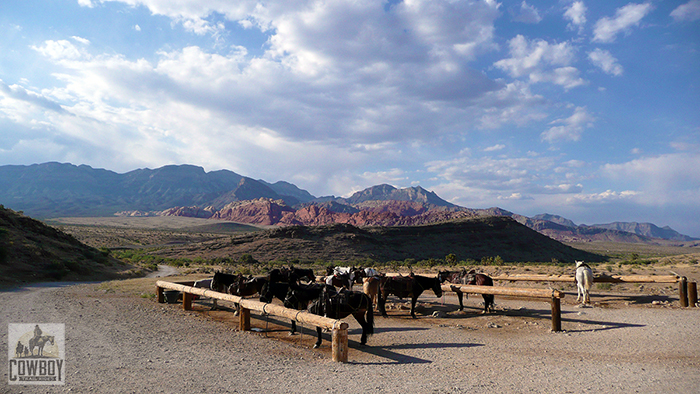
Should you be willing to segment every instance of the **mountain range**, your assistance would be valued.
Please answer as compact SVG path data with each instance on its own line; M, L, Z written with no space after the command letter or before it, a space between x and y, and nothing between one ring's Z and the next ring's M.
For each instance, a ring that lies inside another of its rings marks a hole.
M154 169L138 169L122 174L103 169L95 169L90 166L51 162L26 166L18 165L0 166L0 204L39 218L70 216L154 215L211 218L261 225L323 225L343 223L359 226L399 226L422 225L467 218L490 216L507 216L547 236L562 241L608 241L652 243L659 239L683 242L696 240L666 227L660 228L652 223L620 223L577 225L572 221L556 215L544 214L528 217L497 208L474 209L457 206L442 199L433 192L417 187L398 189L390 185L377 185L355 193L347 198L331 196L316 197L292 184L282 181L272 183L243 176L227 170L205 172L203 168L190 165L170 165Z

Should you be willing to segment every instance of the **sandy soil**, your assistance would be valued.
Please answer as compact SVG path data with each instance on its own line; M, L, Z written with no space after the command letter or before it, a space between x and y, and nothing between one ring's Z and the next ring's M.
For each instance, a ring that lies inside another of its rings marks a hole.
M87 284L59 287L32 287L0 293L0 323L37 322L66 323L66 386L46 388L7 385L7 360L0 356L3 372L0 392L23 393L45 392L168 393L182 392L299 393L413 392L418 393L515 392L579 393L660 392L691 393L700 386L700 308L679 308L675 294L602 293L593 291L593 307L581 308L574 304L575 290L570 286L562 306L563 332L551 333L549 303L496 297L497 313L489 315L479 315L481 297L473 296L466 301L466 312L456 312L456 297L448 295L442 299L428 293L420 298L419 319L411 319L405 309L391 309L389 318L376 317L376 334L369 339L369 346L359 346L359 325L350 318L350 363L344 364L331 362L329 336L325 334L322 349L313 350L312 327L304 327L303 335L288 336L288 323L253 314L252 326L265 332L238 332L230 310L211 312L206 301L198 302L194 311L183 311L180 305L159 304L141 290L152 287L155 279L143 279L122 284ZM447 313L441 320L430 316L436 309ZM6 334L2 345L8 347ZM398 308L400 300L391 300Z

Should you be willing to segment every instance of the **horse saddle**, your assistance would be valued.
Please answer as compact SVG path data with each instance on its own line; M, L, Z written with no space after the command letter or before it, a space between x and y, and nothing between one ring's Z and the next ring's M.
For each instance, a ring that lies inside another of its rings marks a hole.
M395 290L408 293L412 292L412 290L414 279L410 277L394 277L393 279Z

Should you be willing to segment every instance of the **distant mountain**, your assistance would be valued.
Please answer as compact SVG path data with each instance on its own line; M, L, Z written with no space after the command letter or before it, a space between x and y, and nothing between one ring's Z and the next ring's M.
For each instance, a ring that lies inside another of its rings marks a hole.
M588 226L590 227L627 232L651 238L657 238L678 241L692 241L697 239L679 233L668 226L661 228L651 223L623 222L613 222L615 223L601 224L595 224Z
M262 183L227 170L205 172L203 168L189 165L170 165L155 169L140 169L121 174L97 168L52 162L27 166L0 166L0 203L19 211L24 211L35 217L80 216L103 216L125 211L160 211L176 207L209 206L223 207L230 202L262 197L281 199L290 204L295 204L299 201L298 197L285 195L283 186L278 192ZM294 193L303 195L303 191L296 189Z
M591 241L637 242L652 243L657 239L680 241L694 240L667 227L661 228L649 223L615 223L589 226L581 225L557 215L543 214L527 217L496 207L485 209L470 209L449 203L432 192L419 187L399 188L386 184L377 185L357 192L347 198L328 196L318 198L290 183L283 181L271 183L246 177L227 170L205 172L203 168L190 165L170 165L154 169L140 169L121 174L84 165L46 163L27 166L0 166L0 203L35 217L84 216L110 216L116 214L133 216L156 215L223 219L243 223L263 225L324 225L339 223L361 226L406 226L423 225L476 217L499 216L509 217L528 227L557 240L574 242Z
M542 214L536 215L530 218L537 220L542 220L552 222L563 226L572 227L578 227L574 222L570 220L557 215L553 215L545 213L546 214Z
M428 191L420 187L414 187L399 189L387 184L382 185L374 186L355 193L350 197L346 199L339 199L350 205L355 205L370 201L409 201L445 207L454 207L456 206L440 198L433 192Z

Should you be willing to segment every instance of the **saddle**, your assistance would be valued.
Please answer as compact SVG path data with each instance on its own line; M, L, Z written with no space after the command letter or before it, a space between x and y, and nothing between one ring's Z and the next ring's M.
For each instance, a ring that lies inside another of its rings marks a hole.
M413 287L413 282L414 282L413 278L409 277L394 277L393 280L395 285L395 289L399 291L406 292L411 292Z

